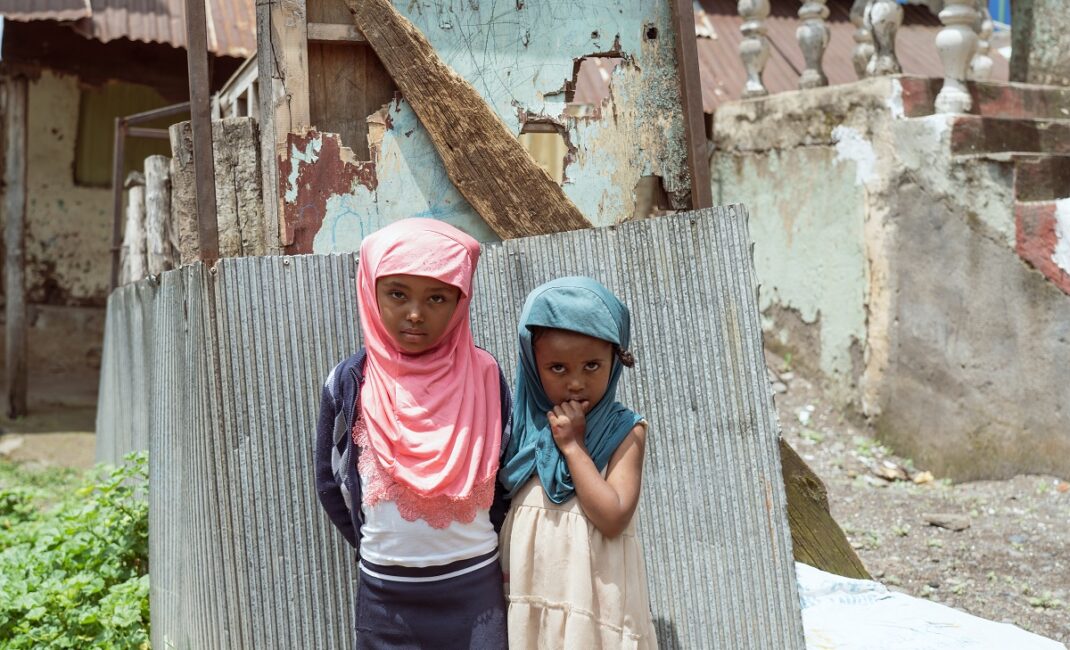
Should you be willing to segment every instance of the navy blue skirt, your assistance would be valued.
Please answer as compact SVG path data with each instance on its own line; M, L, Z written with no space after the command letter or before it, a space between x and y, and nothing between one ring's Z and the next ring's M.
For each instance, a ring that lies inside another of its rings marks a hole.
M507 614L500 563L496 551L486 556L430 569L443 576L491 560L484 566L458 576L431 581L420 581L427 577L428 570L376 565L363 561L360 570L356 618L356 650L505 650L507 646Z

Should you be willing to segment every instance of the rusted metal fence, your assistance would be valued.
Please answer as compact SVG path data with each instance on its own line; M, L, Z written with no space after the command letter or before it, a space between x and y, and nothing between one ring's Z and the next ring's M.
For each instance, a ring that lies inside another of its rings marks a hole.
M150 554L153 646L161 648L348 648L353 640L355 558L318 508L313 485L312 449L320 386L333 364L359 346L355 296L355 257L348 255L223 259L213 271L196 265L119 289L110 297L98 423L98 458L111 461L129 449L150 449ZM766 377L745 209L729 206L607 228L517 240L487 247L477 275L472 316L476 341L496 355L510 377L515 367L515 324L526 292L545 280L565 274L591 274L619 294L632 308L637 369L625 373L621 398L653 423L639 522L651 584L652 605L662 648L804 648L777 444L778 428Z

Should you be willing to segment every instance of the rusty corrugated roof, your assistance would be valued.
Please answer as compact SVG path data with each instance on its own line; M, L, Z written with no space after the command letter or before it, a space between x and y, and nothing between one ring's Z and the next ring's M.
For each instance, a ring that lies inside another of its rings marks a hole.
M712 38L698 38L698 51L705 112L713 112L720 103L740 99L746 76L739 52L741 18L738 13L736 0L700 0L704 12L696 15L696 23L713 29ZM799 22L797 15L799 3L773 0L771 15L766 21L767 35L771 43L770 57L764 71L763 80L770 94L798 89L799 74L806 66L795 35ZM941 26L939 19L924 6L906 5L904 24L898 31L896 52L905 74L936 78L943 77L943 69L935 44L935 37ZM829 0L830 15L827 21L831 37L822 63L831 85L847 83L858 80L850 60L855 44L852 37L855 30L849 19L850 0ZM990 55L994 61L991 80L1006 81L1009 77L1009 62L993 49Z
M180 48L186 48L185 5L184 0L0 0L0 14L9 20L24 21L50 20L55 21L75 21L75 28L85 36L105 42L121 39L165 44ZM208 50L217 55L244 58L250 56L256 49L255 25L256 23L254 0L207 0L207 14Z

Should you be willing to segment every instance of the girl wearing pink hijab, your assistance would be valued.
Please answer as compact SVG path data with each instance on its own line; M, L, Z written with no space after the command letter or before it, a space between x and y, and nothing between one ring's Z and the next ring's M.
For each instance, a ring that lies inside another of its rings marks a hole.
M510 411L509 392L496 360L474 344L469 323L471 284L481 250L477 241L443 221L406 218L372 234L362 241L357 278L360 321L365 347L333 369L323 389L316 448L317 494L331 521L356 550L359 567L355 648L505 649L507 643L506 614L497 544L508 503L496 478Z

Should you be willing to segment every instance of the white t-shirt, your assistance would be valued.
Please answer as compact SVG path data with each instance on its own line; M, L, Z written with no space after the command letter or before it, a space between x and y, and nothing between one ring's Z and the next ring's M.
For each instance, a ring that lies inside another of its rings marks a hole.
M394 501L381 501L371 508L361 503L364 520L361 530L360 555L362 559L375 564L417 567L437 566L490 553L497 548L498 537L492 526L487 509L479 510L471 523L464 523L455 521L445 528L439 529L431 527L425 520L409 521L403 518ZM367 485L365 478L360 476L362 491L366 491Z

